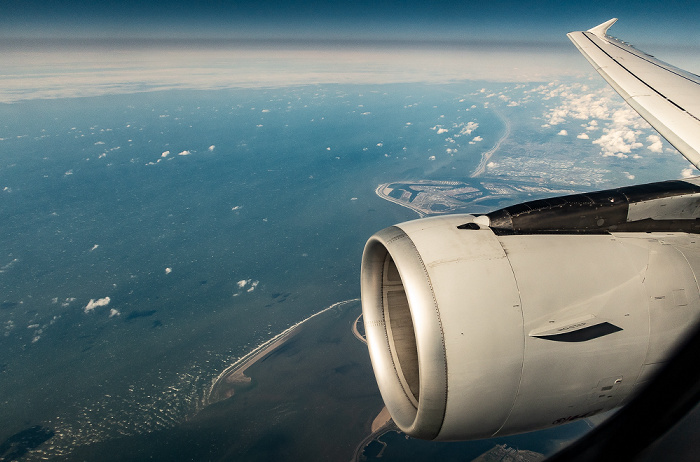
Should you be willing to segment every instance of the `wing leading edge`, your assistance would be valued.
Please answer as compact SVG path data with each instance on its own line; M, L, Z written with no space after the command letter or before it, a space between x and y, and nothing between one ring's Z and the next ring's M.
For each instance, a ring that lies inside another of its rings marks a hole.
M672 66L636 49L630 45L609 36L605 33L618 20L614 18L587 31L573 32L566 34L579 50L608 83L624 98L626 102L646 120L688 160L700 169L700 76L685 71Z

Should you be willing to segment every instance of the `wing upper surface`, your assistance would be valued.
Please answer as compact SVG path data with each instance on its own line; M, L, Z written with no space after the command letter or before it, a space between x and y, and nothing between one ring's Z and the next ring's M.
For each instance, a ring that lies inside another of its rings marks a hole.
M568 36L590 63L623 98L634 109L695 166L700 169L700 76L688 72L665 63L621 41L606 35L606 31L617 19L613 19L587 31L571 32Z

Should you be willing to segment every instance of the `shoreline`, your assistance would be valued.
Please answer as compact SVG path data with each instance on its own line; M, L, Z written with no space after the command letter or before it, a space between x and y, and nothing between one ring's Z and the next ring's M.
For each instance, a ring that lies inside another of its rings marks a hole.
M495 111L499 118L504 122L505 126L505 131L503 135L491 149L483 153L480 163L474 171L470 176L471 178L475 178L481 175L485 172L486 168L488 162L492 156L500 147L503 142L510 136L511 128L511 124L509 120L505 118L497 111Z
M227 398L225 397L212 400L218 385L222 383L242 383L251 380L244 375L245 370L286 342L290 338L296 333L295 331L305 322L334 308L340 306L361 300L356 298L335 303L315 313L303 320L296 323L275 336L259 345L255 348L224 369L212 382L212 384L202 401L204 407L205 407Z

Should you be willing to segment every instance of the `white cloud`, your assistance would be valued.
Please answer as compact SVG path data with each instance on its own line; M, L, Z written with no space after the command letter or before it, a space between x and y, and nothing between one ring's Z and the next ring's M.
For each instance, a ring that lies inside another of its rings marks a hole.
M647 141L651 143L647 148L648 150L652 152L659 153L663 152L663 147L662 142L660 136L656 135L649 135L646 139L647 139Z
M250 286L247 290L247 292L251 292L255 290L259 283L259 281L253 281Z
M264 113L268 113L271 111L268 109L264 109L260 112Z
M563 84L555 87L549 86L542 86L536 89L544 99L561 98L560 105L550 110L548 116L548 125L557 125L563 123L570 118L585 120L593 118L598 119L604 119L609 118L610 114L611 92L605 88L588 94L588 88L580 84L567 85Z
M644 145L637 141L638 131L624 128L614 128L610 129L605 129L605 134L598 139L594 140L592 144L598 144L601 148L602 155L606 157L613 156L621 158L627 158L630 153L634 150L642 147Z
M593 132L601 128L598 121L604 122L603 135L591 142L600 145L602 156L615 156L621 158L640 158L639 154L632 152L644 146L637 138L643 136L643 132L648 126L638 115L635 111L628 107L625 103L614 97L611 89L605 88L591 92L587 86L581 84L565 85L551 84L537 87L536 91L541 94L543 99L557 98L561 100L560 104L548 112L545 116L547 123L543 126L554 126L565 122L570 119L580 119L587 120L582 126L588 132ZM655 134L646 139L652 144L648 148L654 152L659 152L662 148L660 140ZM576 135L580 139L590 139L586 132ZM562 130L560 134L566 131Z
M689 178L696 175L696 171L695 169L691 167L692 168L687 168L682 170L681 175L684 178Z
M94 300L96 299L91 299L87 305L85 307L83 312L88 313L92 311L96 308L98 307L107 306L110 302L111 301L110 297L105 297L100 299Z
M208 150L211 152L213 152L215 148L215 145L210 145L212 146L209 146Z
M120 316L121 312L116 309L112 308L110 311L109 317L111 318L116 316Z
M97 249L99 246L98 244L94 244L92 248L90 249L90 253L91 252Z
M366 49L362 51L363 60L357 60L357 49L338 50L331 54L321 50L299 50L294 53L275 47L255 51L257 65L236 67L235 63L250 59L251 49L236 47L205 52L162 49L137 51L133 53L105 53L71 50L58 54L48 54L43 50L30 51L17 58L26 72L5 75L0 90L0 102L9 102L28 99L64 98L140 92L142 88L210 90L214 88L265 88L301 85L336 84L377 84L419 82L441 82L457 80L488 80L494 82L535 82L580 72L580 66L562 66L560 55L545 53L543 62L541 52L531 53L509 50L490 50L488 62L478 66L473 63L483 61L483 51L478 47L473 50L403 50L399 53L388 53L384 50ZM76 63L80 63L84 72L74 73ZM274 67L263 67L266 62L276 62ZM133 62L143 63L134 69ZM32 79L25 78L31 73Z
M428 160L433 161L436 159L435 155L431 155L433 156L429 156Z
M471 121L465 124L464 124L460 130L459 135L469 135L475 130L479 127L479 123Z
M561 130L556 134L562 136L567 136L568 134L567 130L563 129Z
M171 151L168 150L164 151L161 155L162 159L163 158L167 157L170 153L170 152Z
M191 154L192 153L188 150L185 150L177 154L180 156L186 156Z
M448 131L448 129L443 128L439 128L441 129L438 129L437 134L441 134L449 132Z
M628 172L622 172L625 176L626 178L630 180L634 180L635 179L635 175L631 174Z
M166 267L165 270L165 274L170 274L172 272L172 268L170 267Z
M376 146L379 147L383 147L383 143L381 142L379 143L377 143Z
M239 280L237 284L238 288L241 289L245 287L250 281L251 280Z

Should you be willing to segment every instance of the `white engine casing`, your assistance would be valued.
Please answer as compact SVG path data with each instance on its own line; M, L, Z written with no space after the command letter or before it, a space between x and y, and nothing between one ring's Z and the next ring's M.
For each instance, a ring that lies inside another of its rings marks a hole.
M369 239L364 250L361 275L363 315L370 354L379 389L395 423L407 434L423 439L450 440L479 439L545 428L612 409L622 404L663 362L700 313L700 299L696 275L700 273L700 249L693 234L680 233L538 234L497 235L482 218L471 215L451 215L406 222L380 231ZM474 223L471 229L457 229L465 223Z

